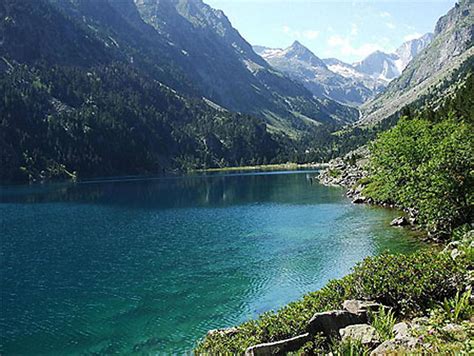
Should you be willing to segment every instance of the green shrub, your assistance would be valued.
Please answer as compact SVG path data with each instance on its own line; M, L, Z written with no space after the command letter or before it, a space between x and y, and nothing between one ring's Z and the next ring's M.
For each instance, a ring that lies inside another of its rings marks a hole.
M364 191L364 195L379 201L395 203L408 208L414 208L419 212L418 219L430 231L442 236L448 236L454 227L472 220L474 197L473 193L474 179L474 129L473 124L456 119L452 115L439 122L434 123L424 119L401 119L395 127L384 133L371 145L370 172L371 181Z
M356 339L347 338L343 341L335 341L331 349L333 355L338 356L364 356L369 355L369 351L370 351L367 347L363 345L361 341Z
M396 318L394 314L391 310L386 310L386 308L381 308L378 312L374 312L369 314L370 323L377 331L380 337L384 341L393 338L394 336L393 328L396 322Z
M457 322L468 318L472 316L473 312L473 307L470 303L471 293L471 288L462 293L462 294L458 291L454 297L449 299L445 299L442 305L442 309L447 319L453 322Z
M342 172L338 169L329 169L328 173L330 177L336 178L340 177Z
M453 296L460 287L466 285L466 269L470 262L461 257L455 261L447 253L437 253L430 250L424 250L411 255L392 255L386 254L376 257L369 257L355 267L354 271L350 277L351 281L349 294L356 298L374 300L394 308L394 311L406 315L416 314L429 308L434 301L440 301L447 297Z

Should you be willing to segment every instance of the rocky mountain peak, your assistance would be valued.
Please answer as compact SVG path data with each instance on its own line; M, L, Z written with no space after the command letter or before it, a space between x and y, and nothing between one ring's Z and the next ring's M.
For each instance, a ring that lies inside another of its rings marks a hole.
M295 40L292 45L284 50L282 54L288 59L296 59L300 61L305 62L313 66L319 67L326 68L326 66L324 62L306 47L299 42L300 41Z

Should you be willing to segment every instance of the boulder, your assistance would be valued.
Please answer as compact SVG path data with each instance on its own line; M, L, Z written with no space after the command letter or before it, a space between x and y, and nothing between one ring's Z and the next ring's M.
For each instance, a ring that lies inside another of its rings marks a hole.
M371 352L370 356L377 355L400 354L404 354L404 352L409 352L414 350L420 343L419 339L414 337L403 337L403 338L387 340L381 344L375 349ZM394 353L395 350L398 353Z
M207 336L212 336L218 334L224 336L232 336L240 332L239 331L237 328L233 327L232 328L220 329L209 330L207 333Z
M371 311L377 311L381 308L386 308L383 305L372 301L354 300L345 300L342 305L343 309L348 311L354 314L357 314L367 316L367 312L370 310Z
M404 322L401 322L394 325L393 330L395 337L395 339L398 339L410 336L409 329L410 331L410 328L408 324Z
M361 204L366 202L366 198L363 196L356 196L352 201L353 204Z
M451 323L449 323L442 328L442 331L447 334L453 339L458 341L462 341L466 339L468 337L467 336L466 332L462 326L457 324Z
M343 341L347 339L359 340L363 344L371 347L376 345L380 343L380 338L375 328L369 325L365 324L357 324L353 325L350 325L344 328L339 330L339 333Z
M457 249L453 249L450 254L450 257L454 260L455 260L459 257L464 255L465 254L464 251L459 250Z
M325 336L330 337L334 335L337 335L339 330L353 324L361 324L366 322L367 318L366 314L358 314L352 313L346 310L332 310L334 311L323 312L314 314L314 315L310 320L307 327L309 333L314 334L319 332L324 334Z
M391 223L389 224L392 226L404 226L409 225L409 221L404 217L403 216L393 219Z
M278 354L282 354L286 353L290 351L295 351L302 347L309 339L309 332L301 335L288 339L267 343L264 343L252 346L246 349L245 354L247 356L268 356Z

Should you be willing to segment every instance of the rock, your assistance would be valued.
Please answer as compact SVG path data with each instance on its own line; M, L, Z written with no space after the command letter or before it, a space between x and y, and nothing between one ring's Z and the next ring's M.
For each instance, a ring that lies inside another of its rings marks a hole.
M358 314L352 313L346 310L332 310L334 311L323 312L314 314L314 315L309 322L307 327L309 334L314 334L320 332L329 337L335 335L337 335L339 330L353 324L364 324L367 320L367 314Z
M212 336L218 334L224 336L232 336L239 333L239 331L237 328L233 327L232 328L220 329L216 329L208 331L207 336Z
M348 311L354 314L357 314L362 315L362 314L366 315L369 310L372 311L377 311L381 308L382 308L386 307L381 304L372 301L354 300L345 300L342 305L343 309Z
M420 343L419 339L412 337L405 337L401 338L388 340L379 345L376 349L373 350L370 355L381 355L394 354L393 351L399 351L395 354L403 354L402 351L413 351L416 346Z
M448 323L450 324L445 325L442 329L443 332L449 334L450 337L458 341L466 340L467 336L467 335L463 327L460 325L452 323Z
M408 324L404 322L401 322L394 325L393 330L395 337L395 339L398 339L410 336L409 329L410 331L410 328Z
M380 343L380 339L378 334L375 328L369 325L365 324L354 324L356 325L351 325L339 330L339 333L343 341L349 338L355 340L359 340L362 344L372 346L376 345Z
M455 260L460 256L464 255L465 254L464 251L461 251L457 249L453 249L450 254L451 258L454 260Z
M309 339L309 332L301 335L288 339L268 343L264 343L252 346L246 349L245 354L247 356L267 356L278 354L283 354L287 352L297 350L303 346Z
M461 244L461 242L459 241L451 241L451 242L447 244L443 251L444 252L452 251L453 250L458 248Z
M389 224L392 226L404 226L409 225L409 223L407 219L405 217L401 216L401 217L396 218Z
M366 199L364 196L356 196L352 201L353 204L360 204L365 203Z

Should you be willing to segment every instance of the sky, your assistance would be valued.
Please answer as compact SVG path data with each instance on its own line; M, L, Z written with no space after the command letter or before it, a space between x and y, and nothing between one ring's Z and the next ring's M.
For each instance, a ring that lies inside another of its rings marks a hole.
M277 48L285 48L297 40L314 52L320 58L334 57L349 63L361 60L376 50L392 52L405 41L418 37L428 32L433 32L437 20L455 5L456 0L377 0L367 1L351 0L326 1L316 0L203 0L214 8L223 10L234 26L247 41L254 45L260 45Z

